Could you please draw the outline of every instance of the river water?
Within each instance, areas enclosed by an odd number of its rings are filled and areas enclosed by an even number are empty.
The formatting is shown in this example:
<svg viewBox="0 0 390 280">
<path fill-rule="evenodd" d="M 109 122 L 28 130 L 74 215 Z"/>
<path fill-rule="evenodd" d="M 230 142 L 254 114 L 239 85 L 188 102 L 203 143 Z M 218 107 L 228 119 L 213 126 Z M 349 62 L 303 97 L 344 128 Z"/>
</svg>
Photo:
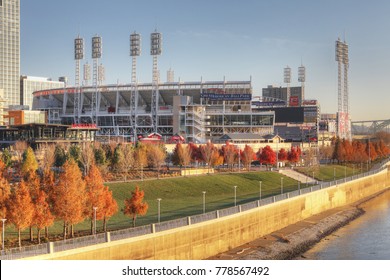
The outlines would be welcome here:
<svg viewBox="0 0 390 280">
<path fill-rule="evenodd" d="M 352 222 L 324 239 L 307 252 L 303 254 L 305 258 L 309 259 L 330 260 L 390 260 L 390 190 L 383 194 L 365 203 L 362 208 L 367 212 Z"/>
</svg>

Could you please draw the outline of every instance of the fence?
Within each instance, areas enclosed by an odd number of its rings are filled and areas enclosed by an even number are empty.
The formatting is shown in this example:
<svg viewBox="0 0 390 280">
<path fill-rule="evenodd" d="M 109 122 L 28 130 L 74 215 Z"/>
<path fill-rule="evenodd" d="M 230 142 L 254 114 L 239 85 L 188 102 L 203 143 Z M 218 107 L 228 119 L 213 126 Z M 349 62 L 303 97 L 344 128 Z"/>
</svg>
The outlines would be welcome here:
<svg viewBox="0 0 390 280">
<path fill-rule="evenodd" d="M 59 241 L 46 243 L 44 244 L 6 250 L 1 252 L 0 260 L 11 260 L 24 258 L 79 248 L 103 243 L 150 234 L 176 228 L 182 227 L 236 214 L 240 212 L 246 211 L 283 200 L 337 185 L 375 174 L 387 168 L 385 164 L 376 170 L 329 182 L 320 182 L 320 184 L 273 196 L 264 198 L 244 204 L 188 217 L 168 221 L 155 224 L 120 230 L 105 233 Z"/>
</svg>

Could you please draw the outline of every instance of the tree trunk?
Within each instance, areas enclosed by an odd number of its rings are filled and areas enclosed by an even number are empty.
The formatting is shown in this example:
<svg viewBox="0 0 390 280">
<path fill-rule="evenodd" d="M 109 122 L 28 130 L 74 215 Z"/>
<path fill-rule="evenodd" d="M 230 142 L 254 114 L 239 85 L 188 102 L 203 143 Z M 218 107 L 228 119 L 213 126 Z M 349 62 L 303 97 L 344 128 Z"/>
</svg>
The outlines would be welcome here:
<svg viewBox="0 0 390 280">
<path fill-rule="evenodd" d="M 71 228 L 71 237 L 74 238 L 74 226 L 72 223 Z"/>
<path fill-rule="evenodd" d="M 92 218 L 91 221 L 91 236 L 94 232 L 93 231 L 94 227 L 94 223 Z"/>
<path fill-rule="evenodd" d="M 103 228 L 104 232 L 107 232 L 107 222 L 106 217 L 104 217 L 103 222 Z"/>
<path fill-rule="evenodd" d="M 49 232 L 48 227 L 45 227 L 45 238 L 47 238 L 48 240 L 49 236 Z"/>
<path fill-rule="evenodd" d="M 63 230 L 64 240 L 66 240 L 67 230 L 67 226 L 65 221 L 64 220 L 64 225 Z"/>
<path fill-rule="evenodd" d="M 31 225 L 29 229 L 30 229 L 30 241 L 33 242 L 34 240 L 33 232 L 33 228 Z"/>
<path fill-rule="evenodd" d="M 41 244 L 41 229 L 38 229 L 38 235 L 37 233 L 38 240 L 38 244 Z"/>
<path fill-rule="evenodd" d="M 19 248 L 21 248 L 21 231 L 19 227 L 18 232 L 18 240 Z"/>
<path fill-rule="evenodd" d="M 136 215 L 134 215 L 133 218 L 133 227 L 137 226 L 136 225 Z"/>
</svg>

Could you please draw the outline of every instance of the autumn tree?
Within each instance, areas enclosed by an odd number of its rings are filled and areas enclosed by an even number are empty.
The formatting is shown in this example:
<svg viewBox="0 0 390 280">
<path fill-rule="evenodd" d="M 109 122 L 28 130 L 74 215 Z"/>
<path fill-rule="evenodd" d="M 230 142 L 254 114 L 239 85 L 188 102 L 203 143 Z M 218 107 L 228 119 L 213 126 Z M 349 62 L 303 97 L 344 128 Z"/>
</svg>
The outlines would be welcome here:
<svg viewBox="0 0 390 280">
<path fill-rule="evenodd" d="M 134 226 L 135 228 L 137 215 L 141 215 L 141 216 L 146 214 L 148 209 L 148 204 L 145 202 L 143 202 L 144 197 L 144 193 L 143 189 L 142 192 L 137 185 L 135 189 L 135 190 L 131 192 L 131 197 L 125 200 L 125 207 L 123 211 L 124 214 L 132 218 L 133 224 L 133 228 Z"/>
<path fill-rule="evenodd" d="M 272 165 L 276 164 L 276 154 L 273 150 L 268 144 L 267 146 L 262 149 L 258 156 L 260 163 L 268 165 Z"/>
<path fill-rule="evenodd" d="M 117 167 L 120 173 L 122 173 L 124 177 L 125 183 L 127 180 L 127 178 L 131 172 L 134 168 L 135 163 L 134 154 L 134 149 L 132 145 L 130 144 L 122 144 L 118 146 L 117 150 L 119 158 L 118 157 Z"/>
<path fill-rule="evenodd" d="M 48 201 L 48 196 L 42 189 L 38 190 L 37 196 L 35 200 L 34 208 L 33 223 L 37 228 L 38 243 L 40 244 L 41 242 L 41 233 L 42 229 L 47 228 L 53 224 L 54 222 L 54 217 L 51 211 Z"/>
<path fill-rule="evenodd" d="M 191 160 L 191 156 L 192 152 L 191 147 L 188 145 L 184 146 L 183 144 L 179 143 L 177 143 L 173 151 L 172 160 L 173 164 L 176 165 L 180 166 L 180 169 L 183 165 L 185 167 L 189 164 Z"/>
<path fill-rule="evenodd" d="M 17 162 L 20 163 L 22 162 L 22 158 L 23 154 L 26 150 L 28 146 L 26 141 L 17 141 L 12 147 L 15 153 Z"/>
<path fill-rule="evenodd" d="M 3 163 L 4 163 L 7 168 L 11 167 L 12 163 L 12 155 L 9 148 L 7 148 L 3 150 L 1 154 L 1 159 Z"/>
<path fill-rule="evenodd" d="M 6 218 L 8 217 L 7 212 L 7 205 L 11 192 L 11 188 L 6 175 L 5 177 L 6 171 L 7 173 L 6 168 L 3 162 L 0 159 L 0 218 Z M 1 222 L 0 226 L 0 230 L 2 230 L 2 228 L 3 224 Z M 0 239 L 0 241 L 2 237 L 1 235 Z"/>
<path fill-rule="evenodd" d="M 151 144 L 147 146 L 147 148 L 148 154 L 147 152 L 148 159 L 148 163 L 152 166 L 157 170 L 157 178 L 159 178 L 160 171 L 161 167 L 165 162 L 166 154 L 163 146 L 161 145 L 155 145 Z"/>
<path fill-rule="evenodd" d="M 94 148 L 93 147 L 91 143 L 83 143 L 82 147 L 81 145 L 80 157 L 80 161 L 81 165 L 83 168 L 84 175 L 88 174 L 89 172 L 90 167 L 94 164 L 95 160 Z"/>
<path fill-rule="evenodd" d="M 210 142 L 212 141 L 208 141 L 205 145 L 200 145 L 200 150 L 202 157 L 203 161 L 207 164 L 208 168 L 208 173 L 210 170 L 211 165 L 212 167 L 213 158 L 215 158 L 215 153 L 216 149 L 214 145 Z"/>
<path fill-rule="evenodd" d="M 55 193 L 55 186 L 56 186 L 54 170 L 53 172 L 49 167 L 48 169 L 44 169 L 41 178 L 41 189 L 45 192 L 47 196 L 46 200 L 49 206 L 51 214 L 52 213 L 54 213 Z M 48 238 L 49 236 L 49 226 L 45 226 L 45 237 Z"/>
<path fill-rule="evenodd" d="M 375 148 L 372 142 L 368 140 L 366 144 L 366 153 L 369 159 L 369 160 L 374 161 L 377 157 L 378 156 L 376 152 Z"/>
<path fill-rule="evenodd" d="M 288 160 L 290 163 L 294 163 L 295 164 L 299 162 L 300 158 L 300 152 L 299 147 L 291 147 L 290 151 L 288 153 Z"/>
<path fill-rule="evenodd" d="M 25 182 L 29 189 L 30 193 L 31 201 L 33 205 L 34 213 L 33 217 L 29 226 L 30 234 L 30 242 L 34 241 L 33 231 L 33 227 L 36 225 L 35 216 L 36 218 L 37 207 L 39 207 L 37 200 L 39 195 L 40 187 L 40 179 L 36 172 L 28 171 L 24 177 Z"/>
<path fill-rule="evenodd" d="M 137 168 L 140 169 L 141 173 L 141 180 L 143 180 L 143 172 L 148 163 L 147 150 L 145 145 L 144 144 L 140 144 L 136 146 L 135 157 Z"/>
<path fill-rule="evenodd" d="M 199 147 L 195 144 L 191 142 L 188 145 L 190 149 L 191 153 L 191 161 L 194 163 L 199 163 L 197 162 L 202 161 L 202 155 Z"/>
<path fill-rule="evenodd" d="M 286 162 L 288 159 L 288 152 L 283 148 L 281 148 L 278 153 L 278 161 L 282 162 Z"/>
<path fill-rule="evenodd" d="M 38 149 L 38 153 L 40 156 L 38 162 L 39 167 L 40 167 L 42 171 L 50 169 L 52 167 L 53 167 L 55 160 L 55 145 L 51 144 L 41 144 Z"/>
<path fill-rule="evenodd" d="M 99 170 L 96 165 L 92 165 L 89 172 L 85 178 L 86 186 L 86 194 L 87 198 L 86 203 L 86 216 L 90 218 L 91 224 L 91 235 L 93 232 L 94 210 L 95 206 L 97 208 L 96 213 L 96 220 L 102 220 L 104 217 L 104 209 L 106 201 L 105 194 L 105 188 L 104 184 L 103 179 Z"/>
<path fill-rule="evenodd" d="M 64 163 L 62 174 L 60 172 L 58 183 L 55 189 L 55 197 L 54 208 L 56 216 L 60 219 L 64 221 L 64 239 L 66 239 L 67 233 L 66 228 L 70 225 L 72 229 L 71 236 L 74 237 L 73 225 L 83 221 L 85 217 L 84 215 L 86 204 L 85 184 L 80 170 L 74 160 L 69 160 Z"/>
<path fill-rule="evenodd" d="M 118 205 L 116 201 L 113 196 L 112 191 L 106 186 L 105 186 L 103 194 L 104 198 L 104 205 L 102 209 L 100 211 L 103 216 L 103 229 L 105 233 L 107 230 L 107 222 L 111 216 L 112 217 L 118 210 Z"/>
<path fill-rule="evenodd" d="M 14 225 L 18 232 L 18 243 L 21 248 L 21 231 L 25 229 L 30 225 L 33 218 L 34 212 L 34 206 L 31 200 L 30 192 L 28 187 L 23 179 L 12 193 L 8 205 L 8 213 L 9 221 Z"/>
<path fill-rule="evenodd" d="M 28 147 L 24 153 L 23 152 L 21 167 L 21 171 L 23 175 L 24 176 L 25 176 L 29 173 L 35 173 L 38 168 L 38 163 L 36 159 L 35 155 L 31 147 Z"/>
<path fill-rule="evenodd" d="M 230 166 L 231 170 L 233 170 L 233 167 L 236 162 L 238 162 L 239 150 L 237 147 L 228 142 L 223 146 L 222 147 L 222 151 L 224 158 L 225 163 L 229 166 Z"/>
</svg>

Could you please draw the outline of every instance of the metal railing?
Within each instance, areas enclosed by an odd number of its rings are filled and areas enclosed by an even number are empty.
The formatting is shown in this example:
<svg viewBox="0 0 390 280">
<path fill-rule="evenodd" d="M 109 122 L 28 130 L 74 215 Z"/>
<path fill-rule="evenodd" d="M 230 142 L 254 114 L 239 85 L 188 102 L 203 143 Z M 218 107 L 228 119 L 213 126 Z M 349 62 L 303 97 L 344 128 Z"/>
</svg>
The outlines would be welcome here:
<svg viewBox="0 0 390 280">
<path fill-rule="evenodd" d="M 270 204 L 316 191 L 327 188 L 375 174 L 388 168 L 384 163 L 380 168 L 367 172 L 355 175 L 341 179 L 329 182 L 320 182 L 319 184 L 273 196 L 267 197 L 247 203 L 227 208 L 205 213 L 149 225 L 126 229 L 113 231 L 105 233 L 82 237 L 59 241 L 51 242 L 39 245 L 30 246 L 19 248 L 14 248 L 3 251 L 1 251 L 0 260 L 8 260 L 19 259 L 68 250 L 119 240 L 135 237 L 187 226 L 192 224 L 196 224 L 232 215 Z"/>
</svg>

